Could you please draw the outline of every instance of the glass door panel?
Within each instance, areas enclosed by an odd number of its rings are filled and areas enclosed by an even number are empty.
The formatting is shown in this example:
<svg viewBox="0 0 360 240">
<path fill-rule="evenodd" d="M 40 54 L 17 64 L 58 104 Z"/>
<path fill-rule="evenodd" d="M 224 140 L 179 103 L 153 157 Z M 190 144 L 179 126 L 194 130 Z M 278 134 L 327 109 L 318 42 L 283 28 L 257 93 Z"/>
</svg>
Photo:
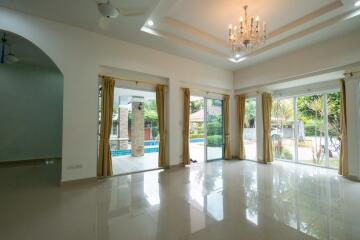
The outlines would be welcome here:
<svg viewBox="0 0 360 240">
<path fill-rule="evenodd" d="M 257 153 L 256 132 L 256 98 L 248 98 L 250 99 L 246 99 L 245 106 L 245 116 L 244 131 L 243 136 L 245 151 L 245 155 L 246 159 L 251 160 L 257 160 Z"/>
<path fill-rule="evenodd" d="M 273 102 L 272 110 L 271 129 L 271 133 L 273 149 L 273 153 L 274 159 L 278 159 L 291 161 L 295 161 L 295 139 L 294 116 L 294 98 L 288 98 L 286 99 L 275 99 Z"/>
<path fill-rule="evenodd" d="M 327 110 L 328 118 L 327 116 L 328 124 L 327 130 L 328 132 L 328 147 L 329 167 L 332 168 L 338 168 L 339 166 L 340 148 L 340 92 L 335 92 L 331 93 L 327 93 Z"/>
<path fill-rule="evenodd" d="M 190 137 L 189 147 L 190 155 L 190 159 L 195 162 L 204 162 L 205 158 L 205 129 L 204 119 L 205 105 L 205 101 L 204 97 L 190 96 L 190 109 L 189 126 L 190 134 L 189 139 Z"/>
<path fill-rule="evenodd" d="M 323 166 L 327 166 L 326 151 L 326 140 L 325 138 L 326 134 L 325 123 L 324 119 L 325 115 L 324 95 L 311 95 L 309 96 L 303 96 L 297 97 L 297 110 L 298 132 L 298 162 L 303 163 Z"/>
<path fill-rule="evenodd" d="M 112 159 L 113 174 L 122 174 L 158 168 L 159 134 L 158 127 L 158 120 L 156 104 L 156 95 L 154 91 L 136 90 L 132 89 L 115 87 L 114 92 L 112 127 L 109 141 Z"/>
<path fill-rule="evenodd" d="M 215 99 L 206 99 L 206 120 L 207 146 L 206 144 L 207 160 L 223 159 L 224 128 L 223 127 L 223 101 Z"/>
</svg>

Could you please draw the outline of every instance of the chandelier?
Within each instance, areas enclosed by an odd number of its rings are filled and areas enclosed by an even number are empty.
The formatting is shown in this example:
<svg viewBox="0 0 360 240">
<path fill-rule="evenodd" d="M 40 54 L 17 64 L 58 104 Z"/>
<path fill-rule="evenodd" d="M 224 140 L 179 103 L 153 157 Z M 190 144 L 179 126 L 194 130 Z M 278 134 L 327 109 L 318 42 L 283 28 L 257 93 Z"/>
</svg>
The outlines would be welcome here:
<svg viewBox="0 0 360 240">
<path fill-rule="evenodd" d="M 248 20 L 247 9 L 248 6 L 244 6 L 245 16 L 240 18 L 239 24 L 229 25 L 229 42 L 231 45 L 232 57 L 237 58 L 241 57 L 241 50 L 249 50 L 254 49 L 264 44 L 266 40 L 266 22 L 260 22 L 259 17 L 252 17 Z"/>
</svg>

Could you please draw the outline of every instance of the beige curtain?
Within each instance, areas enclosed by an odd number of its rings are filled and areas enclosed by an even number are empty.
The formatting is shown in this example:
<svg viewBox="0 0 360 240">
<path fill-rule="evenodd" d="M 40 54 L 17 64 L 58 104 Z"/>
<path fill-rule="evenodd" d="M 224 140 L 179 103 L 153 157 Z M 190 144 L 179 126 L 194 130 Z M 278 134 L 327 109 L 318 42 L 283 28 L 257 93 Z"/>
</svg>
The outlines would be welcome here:
<svg viewBox="0 0 360 240">
<path fill-rule="evenodd" d="M 225 94 L 223 104 L 224 102 L 224 138 L 225 136 L 224 143 L 224 148 L 225 150 L 224 157 L 227 161 L 228 160 L 232 159 L 231 147 L 230 128 L 230 120 L 229 101 L 229 95 L 226 95 Z"/>
<path fill-rule="evenodd" d="M 183 100 L 184 100 L 183 109 L 183 163 L 184 165 L 188 165 L 190 164 L 189 145 L 189 126 L 190 106 L 190 91 L 188 88 L 184 88 L 186 89 L 183 89 L 184 93 Z"/>
<path fill-rule="evenodd" d="M 271 130 L 271 121 L 272 101 L 272 95 L 269 93 L 262 93 L 262 103 L 263 123 L 263 159 L 264 163 L 268 163 L 273 161 L 272 147 Z"/>
<path fill-rule="evenodd" d="M 166 157 L 166 142 L 165 121 L 165 86 L 163 85 L 157 85 L 156 90 L 156 101 L 158 117 L 159 127 L 159 134 L 160 138 L 159 145 L 158 166 L 161 167 L 168 167 L 168 165 Z"/>
<path fill-rule="evenodd" d="M 98 163 L 98 171 L 97 175 L 100 177 L 105 176 L 112 176 L 112 163 L 109 140 L 112 126 L 113 105 L 114 91 L 115 80 L 109 77 L 103 77 L 102 80 L 101 108 L 101 117 L 100 138 L 99 142 Z"/>
<path fill-rule="evenodd" d="M 237 98 L 237 111 L 238 125 L 238 129 L 239 147 L 239 159 L 241 159 L 242 160 L 246 158 L 245 149 L 243 139 L 244 126 L 245 116 L 245 102 L 246 98 L 245 95 L 238 95 Z"/>
<path fill-rule="evenodd" d="M 346 107 L 346 95 L 345 84 L 345 80 L 340 80 L 340 102 L 341 106 L 340 121 L 340 136 L 341 142 L 340 153 L 339 170 L 339 174 L 345 176 L 349 175 L 348 174 L 348 154 L 347 149 L 348 145 L 347 132 L 347 119 L 346 112 L 347 114 Z"/>
</svg>

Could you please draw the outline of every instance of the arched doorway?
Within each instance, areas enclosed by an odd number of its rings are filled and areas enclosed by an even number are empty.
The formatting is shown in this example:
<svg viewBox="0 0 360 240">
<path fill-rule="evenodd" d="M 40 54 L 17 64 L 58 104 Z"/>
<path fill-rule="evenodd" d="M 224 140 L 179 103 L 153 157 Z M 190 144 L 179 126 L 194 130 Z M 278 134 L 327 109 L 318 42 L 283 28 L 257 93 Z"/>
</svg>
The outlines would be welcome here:
<svg viewBox="0 0 360 240">
<path fill-rule="evenodd" d="M 49 57 L 40 49 L 30 41 L 16 34 L 6 31 L 0 31 L 1 40 L 0 45 L 0 101 L 1 105 L 0 112 L 0 165 L 5 166 L 31 166 L 35 163 L 37 167 L 44 164 L 44 168 L 37 168 L 28 172 L 31 174 L 42 174 L 51 181 L 60 181 L 62 149 L 63 104 L 63 84 L 64 80 L 63 75 L 59 69 Z M 6 172 L 11 172 L 8 168 Z M 50 171 L 42 173 L 42 171 Z"/>
</svg>

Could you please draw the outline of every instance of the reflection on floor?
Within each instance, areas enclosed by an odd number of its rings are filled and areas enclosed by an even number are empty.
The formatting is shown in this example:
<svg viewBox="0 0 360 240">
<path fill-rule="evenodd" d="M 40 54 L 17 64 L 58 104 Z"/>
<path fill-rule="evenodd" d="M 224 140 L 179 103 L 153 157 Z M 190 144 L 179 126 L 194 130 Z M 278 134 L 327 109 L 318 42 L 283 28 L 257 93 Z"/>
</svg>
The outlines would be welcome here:
<svg viewBox="0 0 360 240">
<path fill-rule="evenodd" d="M 140 157 L 124 156 L 112 157 L 113 167 L 113 175 L 128 173 L 141 171 L 158 168 L 158 153 L 156 152 L 154 153 L 146 153 L 144 156 Z"/>
<path fill-rule="evenodd" d="M 128 239 L 145 240 L 156 239 L 277 239 L 359 239 L 360 233 L 360 184 L 349 181 L 337 175 L 336 171 L 308 166 L 279 162 L 267 165 L 246 161 L 217 161 L 204 164 L 196 164 L 190 167 L 147 172 L 110 178 L 101 181 L 57 187 L 53 183 L 54 179 L 50 174 L 54 169 L 53 165 L 30 167 L 0 169 L 0 230 L 2 239 L 48 239 L 50 235 L 52 240 L 77 239 L 81 240 Z"/>
</svg>

